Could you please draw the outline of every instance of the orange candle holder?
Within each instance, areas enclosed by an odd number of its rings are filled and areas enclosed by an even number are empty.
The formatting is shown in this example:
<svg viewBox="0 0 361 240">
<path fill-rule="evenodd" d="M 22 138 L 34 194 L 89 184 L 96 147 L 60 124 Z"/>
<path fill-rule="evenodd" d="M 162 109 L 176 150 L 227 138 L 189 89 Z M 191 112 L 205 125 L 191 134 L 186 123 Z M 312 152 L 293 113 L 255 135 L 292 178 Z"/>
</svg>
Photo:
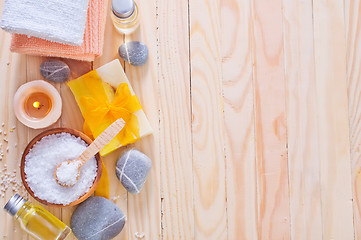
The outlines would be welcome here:
<svg viewBox="0 0 361 240">
<path fill-rule="evenodd" d="M 25 125 L 29 127 L 34 129 L 38 129 L 47 127 L 51 125 L 57 121 L 61 115 L 62 104 L 62 100 L 56 88 L 50 84 L 42 80 L 37 80 L 26 83 L 20 87 L 15 94 L 14 99 L 14 111 L 17 119 Z"/>
</svg>

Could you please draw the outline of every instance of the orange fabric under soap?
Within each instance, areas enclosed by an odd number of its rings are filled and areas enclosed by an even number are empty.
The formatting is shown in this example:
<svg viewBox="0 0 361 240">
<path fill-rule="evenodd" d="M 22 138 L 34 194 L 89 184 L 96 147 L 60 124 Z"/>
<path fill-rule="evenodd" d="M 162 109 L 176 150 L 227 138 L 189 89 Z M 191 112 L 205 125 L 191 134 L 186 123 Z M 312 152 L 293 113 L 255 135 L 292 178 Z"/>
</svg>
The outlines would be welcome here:
<svg viewBox="0 0 361 240">
<path fill-rule="evenodd" d="M 87 20 L 84 36 L 84 43 L 80 46 L 73 46 L 62 44 L 24 35 L 16 34 L 12 34 L 11 51 L 23 54 L 37 55 L 46 56 L 68 58 L 86 61 L 93 61 L 98 56 L 102 54 L 104 38 L 104 32 L 106 15 L 106 11 L 108 0 L 90 0 L 89 4 Z"/>
</svg>

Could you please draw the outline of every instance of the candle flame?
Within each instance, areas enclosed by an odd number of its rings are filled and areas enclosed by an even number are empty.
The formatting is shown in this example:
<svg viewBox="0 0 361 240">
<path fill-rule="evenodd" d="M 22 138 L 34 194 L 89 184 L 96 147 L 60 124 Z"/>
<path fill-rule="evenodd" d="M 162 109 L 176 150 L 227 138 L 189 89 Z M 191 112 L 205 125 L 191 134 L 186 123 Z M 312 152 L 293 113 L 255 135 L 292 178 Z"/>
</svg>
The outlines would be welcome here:
<svg viewBox="0 0 361 240">
<path fill-rule="evenodd" d="M 33 107 L 35 108 L 39 108 L 40 106 L 40 102 L 37 101 L 33 103 Z"/>
</svg>

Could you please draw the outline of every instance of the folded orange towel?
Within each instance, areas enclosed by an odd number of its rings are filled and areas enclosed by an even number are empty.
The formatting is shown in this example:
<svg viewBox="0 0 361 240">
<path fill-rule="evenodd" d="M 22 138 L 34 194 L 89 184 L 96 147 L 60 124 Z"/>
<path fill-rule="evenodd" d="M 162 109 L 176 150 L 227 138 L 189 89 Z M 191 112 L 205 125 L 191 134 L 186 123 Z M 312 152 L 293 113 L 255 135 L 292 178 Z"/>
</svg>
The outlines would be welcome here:
<svg viewBox="0 0 361 240">
<path fill-rule="evenodd" d="M 84 36 L 84 43 L 80 46 L 72 46 L 49 41 L 34 37 L 29 37 L 25 35 L 16 34 L 12 34 L 11 51 L 24 54 L 59 57 L 68 58 L 86 61 L 93 61 L 96 57 L 101 55 L 102 53 L 104 38 L 104 32 L 107 6 L 108 0 L 91 0 L 89 4 L 87 20 Z"/>
</svg>

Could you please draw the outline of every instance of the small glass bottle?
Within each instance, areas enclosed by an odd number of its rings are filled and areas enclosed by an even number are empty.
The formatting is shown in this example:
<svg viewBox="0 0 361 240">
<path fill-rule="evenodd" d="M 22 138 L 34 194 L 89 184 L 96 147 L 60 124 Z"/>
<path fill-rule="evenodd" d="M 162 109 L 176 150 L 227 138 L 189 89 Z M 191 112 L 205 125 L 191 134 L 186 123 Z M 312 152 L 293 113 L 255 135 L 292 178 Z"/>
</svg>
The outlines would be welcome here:
<svg viewBox="0 0 361 240">
<path fill-rule="evenodd" d="M 15 194 L 8 202 L 5 206 L 4 209 L 18 221 L 23 229 L 32 236 L 36 239 L 43 240 L 62 240 L 66 238 L 71 232 L 70 228 L 49 212 L 43 208 L 39 206 L 33 205 L 27 201 L 17 194 Z"/>
<path fill-rule="evenodd" d="M 114 27 L 121 33 L 125 34 L 129 34 L 136 30 L 136 29 L 139 25 L 139 11 L 137 5 L 134 1 L 135 0 L 112 0 L 112 10 L 111 17 Z"/>
</svg>

